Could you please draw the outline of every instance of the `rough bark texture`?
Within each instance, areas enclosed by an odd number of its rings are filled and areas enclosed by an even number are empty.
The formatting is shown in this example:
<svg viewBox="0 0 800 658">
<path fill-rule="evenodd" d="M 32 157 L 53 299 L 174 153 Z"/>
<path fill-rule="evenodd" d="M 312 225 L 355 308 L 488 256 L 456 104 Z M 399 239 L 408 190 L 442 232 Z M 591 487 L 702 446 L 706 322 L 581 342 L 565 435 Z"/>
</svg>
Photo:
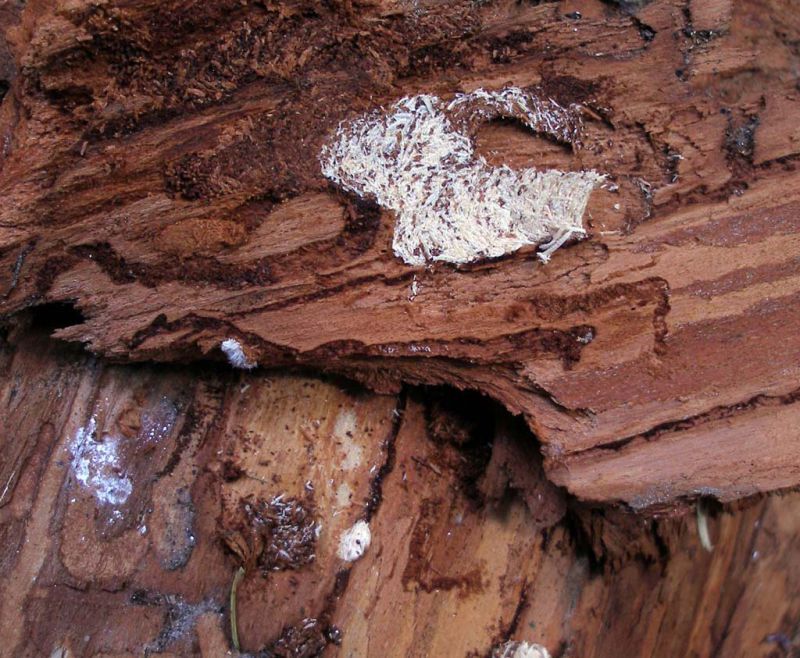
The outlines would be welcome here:
<svg viewBox="0 0 800 658">
<path fill-rule="evenodd" d="M 239 568 L 238 625 L 243 651 L 266 656 L 487 656 L 506 640 L 538 642 L 557 657 L 797 655 L 800 573 L 797 566 L 800 391 L 800 177 L 794 167 L 800 148 L 800 17 L 789 1 L 540 2 L 512 0 L 236 1 L 0 0 L 0 533 L 0 656 L 225 655 L 232 648 L 230 589 Z M 475 148 L 493 165 L 599 171 L 608 178 L 589 198 L 587 239 L 564 246 L 547 265 L 539 262 L 534 247 L 474 264 L 409 267 L 392 253 L 393 214 L 326 181 L 318 157 L 338 123 L 420 92 L 440 96 L 510 85 L 579 110 L 583 124 L 560 141 L 532 132 L 511 116 L 471 125 Z M 359 520 L 369 522 L 373 541 L 359 562 L 338 557 L 340 537 Z M 259 369 L 243 373 L 229 369 L 220 346 L 234 338 Z M 708 523 L 713 552 L 702 549 L 699 529 Z"/>
<path fill-rule="evenodd" d="M 663 519 L 582 508 L 544 479 L 525 426 L 495 405 L 470 394 L 414 389 L 383 396 L 308 377 L 233 373 L 195 367 L 111 366 L 29 331 L 4 343 L 0 403 L 5 420 L 0 475 L 0 633 L 3 656 L 224 656 L 230 648 L 229 589 L 238 566 L 248 567 L 238 591 L 239 636 L 244 650 L 282 656 L 486 656 L 506 639 L 540 643 L 556 657 L 677 656 L 794 656 L 799 613 L 798 494 L 762 498 L 741 509 L 711 509 L 708 522 L 714 552 L 701 548 L 694 515 Z M 132 482 L 130 495 L 120 504 L 101 503 L 101 482 L 79 478 L 81 430 L 94 419 L 96 431 L 87 441 L 121 442 L 115 471 Z M 336 555 L 339 536 L 358 519 L 367 519 L 373 542 L 359 562 L 344 563 Z M 261 545 L 251 539 L 264 528 L 256 516 L 277 518 Z M 305 517 L 321 525 L 316 541 L 303 531 Z"/>
<path fill-rule="evenodd" d="M 305 365 L 345 374 L 383 392 L 397 391 L 400 381 L 477 389 L 524 416 L 544 446 L 548 476 L 582 499 L 648 506 L 708 492 L 724 500 L 799 483 L 798 436 L 798 257 L 797 112 L 798 18 L 787 2 L 671 1 L 646 3 L 432 2 L 88 2 L 6 4 L 9 91 L 2 105 L 0 268 L 4 274 L 2 310 L 8 314 L 39 303 L 70 303 L 81 315 L 55 333 L 116 360 L 177 360 L 220 357 L 220 341 L 234 336 L 261 365 Z M 329 184 L 320 173 L 319 150 L 339 121 L 410 94 L 503 87 L 508 82 L 581 107 L 585 116 L 580 143 L 557 144 L 506 122 L 491 121 L 477 131 L 477 146 L 493 162 L 604 172 L 613 188 L 593 192 L 587 216 L 590 238 L 561 250 L 550 264 L 541 265 L 531 249 L 471 266 L 407 267 L 391 253 L 392 215 Z"/>
</svg>

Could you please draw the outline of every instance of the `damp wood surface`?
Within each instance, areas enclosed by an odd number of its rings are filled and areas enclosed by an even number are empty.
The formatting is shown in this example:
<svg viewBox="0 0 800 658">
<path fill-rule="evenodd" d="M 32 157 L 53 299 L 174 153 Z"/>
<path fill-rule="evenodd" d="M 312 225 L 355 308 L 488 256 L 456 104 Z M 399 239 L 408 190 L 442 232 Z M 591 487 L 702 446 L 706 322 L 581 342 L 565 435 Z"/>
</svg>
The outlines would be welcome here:
<svg viewBox="0 0 800 658">
<path fill-rule="evenodd" d="M 800 197 L 797 78 L 799 18 L 788 1 L 519 2 L 515 1 L 233 2 L 42 2 L 2 5 L 0 140 L 0 311 L 7 320 L 26 308 L 44 305 L 71 307 L 75 317 L 53 333 L 111 361 L 221 361 L 221 341 L 235 337 L 250 360 L 267 367 L 308 367 L 358 380 L 377 393 L 395 394 L 403 384 L 445 385 L 479 391 L 523 418 L 542 443 L 548 478 L 583 500 L 650 507 L 707 494 L 724 501 L 800 483 L 798 436 Z M 408 267 L 391 252 L 393 215 L 325 180 L 318 155 L 338 123 L 410 95 L 429 93 L 441 96 L 513 85 L 582 109 L 581 139 L 566 145 L 533 133 L 514 121 L 493 120 L 477 128 L 474 147 L 493 165 L 599 171 L 607 185 L 592 193 L 585 219 L 588 238 L 564 247 L 544 266 L 532 248 L 466 266 Z"/>
<path fill-rule="evenodd" d="M 338 380 L 296 375 L 222 372 L 205 366 L 111 365 L 48 339 L 45 333 L 31 328 L 5 337 L 0 354 L 0 408 L 5 419 L 0 448 L 0 633 L 3 656 L 232 656 L 229 593 L 236 569 L 247 564 L 236 598 L 241 649 L 249 655 L 289 657 L 487 656 L 507 640 L 540 643 L 555 657 L 693 656 L 781 658 L 797 651 L 800 579 L 797 563 L 799 494 L 768 495 L 739 504 L 708 508 L 707 521 L 713 553 L 702 548 L 694 513 L 668 517 L 646 516 L 621 509 L 590 509 L 547 481 L 526 426 L 495 403 L 454 390 L 406 388 L 396 395 L 378 395 Z M 373 541 L 359 561 L 347 563 L 336 556 L 339 538 L 357 519 L 369 522 Z M 245 514 L 244 503 L 264 512 L 286 504 L 303 513 L 280 516 L 256 561 L 251 537 L 261 527 Z M 87 442 L 118 446 L 112 469 L 103 471 L 97 462 L 81 473 Z M 128 479 L 127 494 L 109 502 L 103 477 Z M 319 530 L 312 537 L 302 531 L 307 519 Z M 292 559 L 272 551 L 279 543 Z"/>
</svg>

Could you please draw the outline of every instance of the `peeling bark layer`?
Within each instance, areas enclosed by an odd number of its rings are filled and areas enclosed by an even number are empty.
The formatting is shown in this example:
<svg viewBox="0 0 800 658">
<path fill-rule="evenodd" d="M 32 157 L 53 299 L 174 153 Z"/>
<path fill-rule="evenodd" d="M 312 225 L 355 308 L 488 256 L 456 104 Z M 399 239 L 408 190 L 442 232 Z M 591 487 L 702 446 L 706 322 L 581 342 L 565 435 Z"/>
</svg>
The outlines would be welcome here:
<svg viewBox="0 0 800 658">
<path fill-rule="evenodd" d="M 794 170 L 798 147 L 798 21 L 788 2 L 704 3 L 667 0 L 648 3 L 490 2 L 181 2 L 94 3 L 76 0 L 63 6 L 41 1 L 2 9 L 10 58 L 0 68 L 8 88 L 0 107 L 0 310 L 9 317 L 28 306 L 69 303 L 79 315 L 54 333 L 117 361 L 221 359 L 221 341 L 236 338 L 249 359 L 265 366 L 307 366 L 348 375 L 385 394 L 397 391 L 401 382 L 450 385 L 483 392 L 524 417 L 543 445 L 547 475 L 579 498 L 651 507 L 706 493 L 725 500 L 800 483 L 797 437 L 799 340 L 800 179 Z M 464 266 L 408 267 L 391 254 L 393 216 L 327 183 L 320 170 L 318 153 L 339 122 L 406 96 L 429 92 L 445 99 L 479 88 L 500 89 L 509 83 L 584 109 L 580 142 L 567 146 L 532 134 L 513 121 L 491 120 L 475 131 L 476 148 L 491 164 L 603 172 L 613 187 L 593 192 L 586 217 L 589 238 L 559 251 L 551 263 L 542 266 L 531 247 L 502 258 Z"/>
</svg>

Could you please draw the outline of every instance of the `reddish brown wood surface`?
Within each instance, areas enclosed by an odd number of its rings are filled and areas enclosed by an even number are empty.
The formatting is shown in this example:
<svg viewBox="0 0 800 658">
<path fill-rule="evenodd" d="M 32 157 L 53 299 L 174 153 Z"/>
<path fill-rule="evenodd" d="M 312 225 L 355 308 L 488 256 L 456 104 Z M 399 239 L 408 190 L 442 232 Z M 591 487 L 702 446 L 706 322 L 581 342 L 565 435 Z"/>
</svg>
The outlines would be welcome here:
<svg viewBox="0 0 800 658">
<path fill-rule="evenodd" d="M 6 6 L 9 90 L 0 109 L 0 262 L 4 315 L 47 302 L 71 304 L 82 316 L 54 333 L 117 361 L 218 359 L 221 340 L 235 336 L 263 366 L 308 366 L 353 377 L 380 392 L 397 391 L 400 382 L 450 385 L 483 392 L 524 417 L 543 445 L 547 475 L 582 499 L 646 506 L 707 493 L 724 500 L 799 483 L 798 437 L 798 216 L 798 18 L 787 2 L 642 3 L 408 2 L 361 3 L 34 3 Z M 478 149 L 493 161 L 537 167 L 596 168 L 619 189 L 594 191 L 587 215 L 590 238 L 561 250 L 550 264 L 540 265 L 531 249 L 471 266 L 412 269 L 391 255 L 392 215 L 333 187 L 319 173 L 318 151 L 339 120 L 410 94 L 500 87 L 508 83 L 537 87 L 556 100 L 585 107 L 582 147 L 571 150 L 506 124 L 491 123 L 477 134 Z"/>
<path fill-rule="evenodd" d="M 800 651 L 797 486 L 800 481 L 800 311 L 799 119 L 800 18 L 788 0 L 656 0 L 645 2 L 474 0 L 114 1 L 0 2 L 0 656 L 234 656 L 229 593 L 238 569 L 246 570 L 236 595 L 242 656 L 489 656 L 506 641 L 538 642 L 556 658 L 793 656 Z M 586 240 L 568 245 L 543 266 L 532 249 L 464 266 L 407 267 L 391 251 L 394 215 L 325 181 L 317 156 L 338 122 L 409 95 L 454 93 L 516 85 L 582 109 L 581 141 L 565 145 L 530 132 L 514 121 L 488 121 L 475 134 L 475 147 L 492 165 L 601 171 L 609 178 L 589 199 Z M 337 554 L 342 535 L 359 520 L 368 523 L 373 541 L 361 559 L 347 563 Z M 234 337 L 261 368 L 242 374 L 226 364 L 219 345 Z M 703 549 L 699 529 L 707 521 L 713 552 Z"/>
<path fill-rule="evenodd" d="M 540 643 L 557 658 L 658 656 L 779 657 L 795 654 L 798 617 L 798 495 L 773 496 L 709 513 L 711 554 L 700 546 L 694 515 L 658 519 L 621 511 L 585 509 L 541 477 L 540 460 L 524 425 L 495 405 L 471 395 L 407 389 L 398 395 L 376 395 L 331 381 L 285 375 L 239 374 L 201 367 L 111 366 L 29 330 L 13 333 L 2 345 L 0 404 L 4 421 L 0 442 L 0 630 L 2 656 L 231 656 L 229 589 L 242 557 L 227 548 L 259 527 L 243 514 L 242 501 L 297 501 L 321 529 L 317 541 L 284 545 L 297 557 L 310 547 L 312 559 L 267 562 L 274 568 L 265 572 L 250 562 L 238 593 L 239 633 L 244 651 L 270 650 L 277 656 L 486 656 L 506 639 Z M 76 438 L 93 418 L 97 426 L 91 442 L 119 445 L 116 475 L 130 479 L 131 493 L 123 503 L 103 503 L 98 485 L 79 478 Z M 345 564 L 335 554 L 340 533 L 358 519 L 369 519 L 373 542 L 360 561 Z M 303 536 L 291 518 L 276 529 L 284 539 Z"/>
</svg>

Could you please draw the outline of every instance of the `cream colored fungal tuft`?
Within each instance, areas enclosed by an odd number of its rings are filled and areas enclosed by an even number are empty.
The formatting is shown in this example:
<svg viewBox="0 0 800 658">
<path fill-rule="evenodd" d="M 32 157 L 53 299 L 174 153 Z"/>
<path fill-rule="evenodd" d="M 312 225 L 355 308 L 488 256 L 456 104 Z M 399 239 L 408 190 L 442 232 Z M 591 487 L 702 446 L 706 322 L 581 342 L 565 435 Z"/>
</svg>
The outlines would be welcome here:
<svg viewBox="0 0 800 658">
<path fill-rule="evenodd" d="M 223 341 L 220 346 L 222 351 L 226 355 L 231 366 L 236 368 L 250 370 L 256 367 L 257 363 L 249 359 L 246 355 L 240 342 L 232 337 Z"/>
<path fill-rule="evenodd" d="M 338 556 L 343 560 L 349 562 L 355 561 L 362 557 L 371 544 L 371 532 L 368 523 L 362 520 L 356 523 L 349 529 L 343 533 L 340 539 L 338 551 Z"/>
<path fill-rule="evenodd" d="M 525 245 L 546 243 L 540 255 L 545 263 L 568 239 L 585 235 L 582 219 L 590 193 L 604 177 L 593 171 L 569 172 L 490 166 L 482 156 L 476 156 L 468 130 L 476 121 L 497 116 L 512 116 L 537 131 L 545 132 L 563 141 L 576 141 L 580 122 L 577 111 L 512 86 L 496 92 L 481 90 L 456 96 L 447 106 L 437 96 L 425 95 L 403 98 L 386 110 L 377 110 L 340 125 L 334 138 L 320 153 L 323 175 L 349 191 L 375 199 L 379 205 L 396 213 L 393 247 L 394 254 L 410 265 L 423 265 L 434 260 L 465 264 L 482 258 L 503 256 Z"/>
</svg>

